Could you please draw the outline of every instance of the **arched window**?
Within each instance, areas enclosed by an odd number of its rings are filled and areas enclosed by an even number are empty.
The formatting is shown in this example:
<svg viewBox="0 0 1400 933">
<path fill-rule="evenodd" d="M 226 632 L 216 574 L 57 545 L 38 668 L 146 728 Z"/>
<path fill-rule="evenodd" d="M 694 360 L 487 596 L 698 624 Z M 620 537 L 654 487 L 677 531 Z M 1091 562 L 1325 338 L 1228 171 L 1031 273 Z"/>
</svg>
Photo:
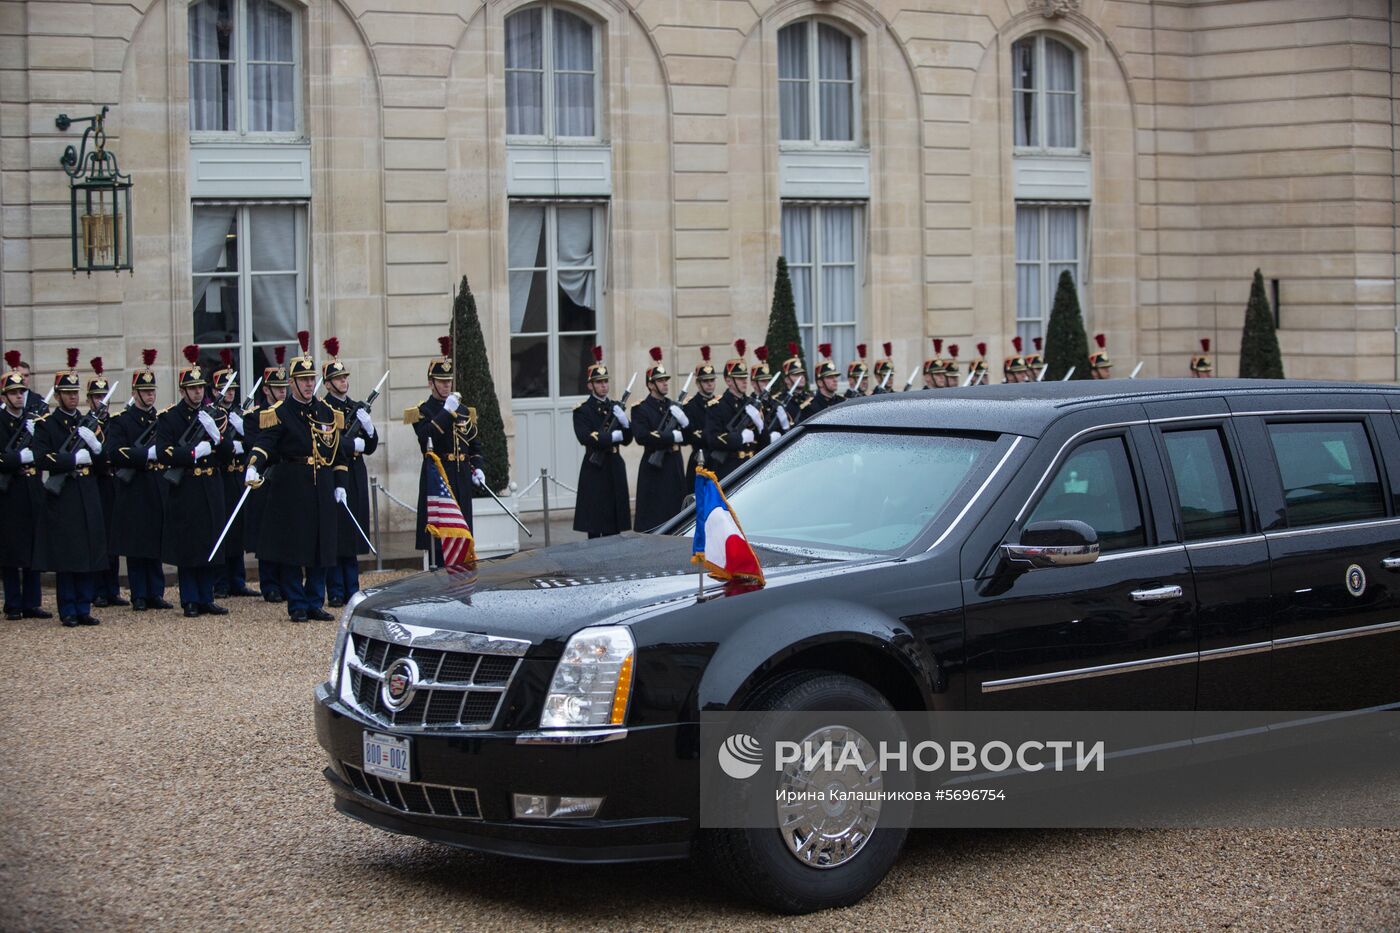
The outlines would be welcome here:
<svg viewBox="0 0 1400 933">
<path fill-rule="evenodd" d="M 1037 34 L 1020 39 L 1012 46 L 1014 110 L 1014 145 L 1019 148 L 1043 150 L 1078 151 L 1082 148 L 1080 124 L 1080 74 L 1079 57 L 1070 46 L 1044 34 Z"/>
<path fill-rule="evenodd" d="M 858 132 L 857 43 L 849 34 L 824 22 L 805 20 L 785 26 L 778 34 L 780 141 L 820 144 L 855 142 Z"/>
<path fill-rule="evenodd" d="M 188 7 L 188 31 L 190 82 L 190 130 L 195 133 L 295 135 L 299 133 L 300 63 L 300 15 L 293 9 L 274 0 L 198 0 Z"/>
<path fill-rule="evenodd" d="M 591 139 L 598 137 L 597 110 L 599 50 L 597 30 L 585 19 L 550 3 L 517 11 L 505 19 L 505 61 L 507 136 L 544 139 L 574 138 Z"/>
</svg>

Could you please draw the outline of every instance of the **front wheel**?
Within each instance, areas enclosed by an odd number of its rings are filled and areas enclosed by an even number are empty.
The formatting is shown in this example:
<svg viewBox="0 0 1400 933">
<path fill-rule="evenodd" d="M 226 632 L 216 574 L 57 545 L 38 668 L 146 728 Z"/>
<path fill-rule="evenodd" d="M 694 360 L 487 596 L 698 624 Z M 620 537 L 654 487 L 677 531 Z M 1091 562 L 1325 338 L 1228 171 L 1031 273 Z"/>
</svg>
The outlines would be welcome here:
<svg viewBox="0 0 1400 933">
<path fill-rule="evenodd" d="M 775 804 L 777 828 L 706 830 L 703 847 L 713 869 L 740 893 L 774 910 L 795 914 L 856 904 L 881 882 L 895 862 L 908 832 L 904 825 L 889 825 L 889 805 L 868 804 L 834 808 L 821 803 Z M 889 712 L 893 708 L 882 694 L 864 682 L 842 674 L 808 670 L 787 675 L 761 688 L 746 706 L 748 710 L 773 713 L 826 711 Z M 778 776 L 776 787 L 839 786 L 847 790 L 859 790 L 872 779 L 871 773 L 851 768 L 823 771 L 806 769 L 799 763 Z M 856 743 L 865 759 L 877 740 L 836 717 L 815 733 L 792 738 Z"/>
</svg>

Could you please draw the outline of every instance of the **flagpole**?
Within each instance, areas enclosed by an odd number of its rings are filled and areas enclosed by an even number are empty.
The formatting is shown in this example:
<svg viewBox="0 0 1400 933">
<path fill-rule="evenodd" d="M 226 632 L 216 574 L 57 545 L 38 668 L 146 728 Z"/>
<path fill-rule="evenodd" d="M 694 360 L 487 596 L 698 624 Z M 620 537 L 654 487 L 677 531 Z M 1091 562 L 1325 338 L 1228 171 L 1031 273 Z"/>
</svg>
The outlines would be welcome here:
<svg viewBox="0 0 1400 933">
<path fill-rule="evenodd" d="M 704 583 L 706 570 L 703 563 L 697 563 L 698 572 L 697 577 L 698 588 L 697 593 L 697 603 L 703 601 Z M 702 448 L 697 447 L 696 471 L 697 483 L 699 478 L 699 470 L 705 468 L 705 456 Z M 698 522 L 699 517 L 698 508 L 696 508 L 695 517 L 697 524 L 695 531 L 697 535 L 699 531 Z"/>
</svg>

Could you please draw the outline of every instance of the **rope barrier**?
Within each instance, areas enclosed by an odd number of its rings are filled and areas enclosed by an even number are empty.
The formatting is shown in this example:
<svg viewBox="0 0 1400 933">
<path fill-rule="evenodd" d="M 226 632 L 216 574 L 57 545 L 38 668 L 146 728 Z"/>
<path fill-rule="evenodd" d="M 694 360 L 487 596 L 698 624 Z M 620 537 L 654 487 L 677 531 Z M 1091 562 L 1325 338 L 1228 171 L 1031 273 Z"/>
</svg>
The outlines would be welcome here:
<svg viewBox="0 0 1400 933">
<path fill-rule="evenodd" d="M 412 512 L 416 515 L 417 511 L 416 507 L 410 506 L 405 503 L 392 494 L 386 487 L 381 484 L 378 488 L 388 499 L 397 504 L 406 510 Z"/>
</svg>

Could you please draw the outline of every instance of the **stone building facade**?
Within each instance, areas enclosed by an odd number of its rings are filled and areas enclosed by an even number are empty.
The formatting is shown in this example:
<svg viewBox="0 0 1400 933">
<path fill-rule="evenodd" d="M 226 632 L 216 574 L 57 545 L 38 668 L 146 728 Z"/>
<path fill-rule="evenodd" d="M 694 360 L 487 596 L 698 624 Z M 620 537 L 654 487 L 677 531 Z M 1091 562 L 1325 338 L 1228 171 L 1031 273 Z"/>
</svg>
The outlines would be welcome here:
<svg viewBox="0 0 1400 933">
<path fill-rule="evenodd" d="M 930 352 L 930 337 L 1004 356 L 1013 334 L 1040 334 L 1061 269 L 1077 280 L 1090 332 L 1103 332 L 1123 374 L 1141 361 L 1143 375 L 1182 375 L 1200 337 L 1214 340 L 1220 374 L 1233 374 L 1250 274 L 1258 266 L 1278 298 L 1284 363 L 1290 376 L 1397 381 L 1395 58 L 1400 15 L 1387 0 L 188 0 L 0 0 L 0 225 L 4 347 L 21 349 L 45 380 L 74 344 L 125 376 L 148 345 L 160 348 L 167 388 L 182 344 L 229 345 L 249 375 L 300 327 L 339 338 L 362 395 L 386 368 L 388 441 L 376 470 L 402 498 L 417 475 L 412 437 L 393 417 L 423 394 L 425 366 L 447 326 L 454 286 L 466 275 L 479 304 L 521 486 L 546 466 L 570 484 L 579 456 L 568 425 L 589 346 L 598 342 L 624 379 L 659 344 L 673 369 L 684 373 L 705 343 L 723 360 L 734 337 L 762 342 L 777 256 L 789 257 L 809 342 L 892 344 L 900 378 Z M 85 115 L 106 104 L 109 142 L 135 180 L 135 273 L 75 276 L 69 270 L 67 186 L 58 157 L 78 133 L 54 128 L 57 114 Z"/>
</svg>

